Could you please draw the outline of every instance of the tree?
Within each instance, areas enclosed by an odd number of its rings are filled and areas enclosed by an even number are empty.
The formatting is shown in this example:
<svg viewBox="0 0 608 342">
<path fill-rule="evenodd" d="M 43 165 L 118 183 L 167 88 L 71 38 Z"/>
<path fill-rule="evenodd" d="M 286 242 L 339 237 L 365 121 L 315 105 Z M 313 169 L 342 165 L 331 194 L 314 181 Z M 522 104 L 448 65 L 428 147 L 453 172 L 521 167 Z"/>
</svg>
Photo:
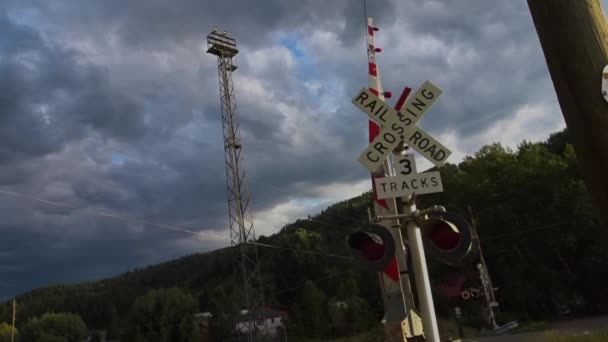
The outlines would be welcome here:
<svg viewBox="0 0 608 342">
<path fill-rule="evenodd" d="M 101 342 L 102 340 L 102 336 L 99 332 L 95 332 L 91 334 L 90 339 L 91 342 Z"/>
<path fill-rule="evenodd" d="M 348 301 L 348 316 L 351 323 L 351 332 L 357 333 L 362 332 L 369 330 L 372 326 L 378 322 L 370 306 L 366 301 L 361 298 L 355 297 Z"/>
<path fill-rule="evenodd" d="M 107 334 L 108 338 L 113 338 L 117 332 L 118 326 L 118 312 L 115 305 L 111 304 L 106 304 L 105 311 L 105 321 Z"/>
<path fill-rule="evenodd" d="M 327 335 L 329 324 L 328 313 L 326 303 L 326 295 L 312 281 L 307 280 L 304 285 L 300 296 L 297 311 L 297 323 L 299 332 L 308 336 L 318 337 Z"/>
<path fill-rule="evenodd" d="M 603 281 L 608 278 L 608 252 L 603 241 L 597 238 L 598 225 L 592 214 L 591 200 L 581 179 L 575 153 L 566 131 L 554 133 L 546 142 L 523 142 L 513 151 L 498 144 L 485 146 L 458 165 L 446 164 L 440 168 L 445 192 L 420 196 L 418 208 L 439 204 L 465 215 L 468 205 L 472 207 L 486 261 L 494 285 L 500 288 L 497 295 L 502 314 L 514 316 L 500 321 L 531 319 L 548 320 L 555 318 L 565 306 L 577 315 L 608 314 L 608 298 Z M 40 316 L 47 310 L 95 310 L 100 313 L 81 317 L 100 321 L 99 325 L 85 320 L 88 326 L 108 329 L 114 319 L 119 327 L 135 326 L 125 340 L 134 342 L 159 341 L 172 330 L 189 331 L 189 321 L 168 322 L 171 318 L 179 317 L 164 303 L 171 302 L 154 295 L 149 310 L 135 310 L 134 300 L 152 288 L 161 288 L 163 284 L 186 284 L 198 295 L 203 287 L 201 311 L 211 311 L 212 342 L 234 334 L 234 314 L 238 312 L 240 301 L 231 274 L 229 249 L 219 252 L 180 259 L 94 284 L 51 287 L 21 295 L 17 321 L 22 322 L 33 316 Z M 266 296 L 267 303 L 273 301 L 290 310 L 290 336 L 328 339 L 332 321 L 335 335 L 345 335 L 379 322 L 382 310 L 382 302 L 376 273 L 361 270 L 348 259 L 334 258 L 268 248 L 260 250 L 260 260 L 275 297 Z M 332 205 L 319 214 L 286 226 L 281 232 L 268 237 L 267 244 L 328 252 L 349 256 L 345 235 L 360 227 L 355 221 L 367 222 L 366 209 L 372 202 L 369 192 L 358 197 Z M 442 285 L 451 286 L 453 278 L 465 277 L 462 288 L 479 287 L 479 274 L 475 266 L 477 258 L 474 254 L 458 268 L 439 264 L 427 258 L 435 291 Z M 477 322 L 483 298 L 462 301 L 458 290 L 452 298 L 440 291 L 434 292 L 437 314 L 444 317 L 453 316 L 453 305 L 461 306 L 466 316 Z M 0 321 L 9 322 L 12 315 L 11 302 L 0 303 Z M 125 319 L 132 308 L 144 318 L 131 321 Z M 58 339 L 47 334 L 34 341 Z M 158 337 L 151 337 L 150 331 L 158 331 Z M 344 215 L 352 220 L 343 223 Z"/>
<path fill-rule="evenodd" d="M 359 296 L 359 289 L 357 281 L 352 275 L 347 274 L 344 280 L 340 282 L 338 289 L 338 298 L 341 300 L 348 300 Z"/>
<path fill-rule="evenodd" d="M 1 321 L 0 326 L 0 342 L 10 342 L 11 340 L 12 329 L 13 329 L 11 325 Z M 18 332 L 15 328 L 15 340 L 17 340 L 18 334 Z"/>
<path fill-rule="evenodd" d="M 357 279 L 353 274 L 347 273 L 340 282 L 338 286 L 337 297 L 330 302 L 329 311 L 329 315 L 331 318 L 334 331 L 341 335 L 351 335 L 358 332 L 366 331 L 375 323 L 379 321 L 376 317 L 372 309 L 365 299 L 359 297 L 359 288 Z"/>
<path fill-rule="evenodd" d="M 196 303 L 193 297 L 187 291 L 177 288 L 152 290 L 135 300 L 130 315 L 130 329 L 126 332 L 125 341 L 135 341 L 139 340 L 167 342 L 174 341 L 195 341 L 196 337 L 196 328 L 194 322 L 194 315 L 196 312 Z"/>
<path fill-rule="evenodd" d="M 30 319 L 22 328 L 21 341 L 54 342 L 80 342 L 88 335 L 88 330 L 86 325 L 78 315 L 67 313 L 45 313 L 42 317 Z"/>
<path fill-rule="evenodd" d="M 236 310 L 233 304 L 234 303 L 227 294 L 223 286 L 218 286 L 213 290 L 213 294 L 209 302 L 209 308 L 213 317 L 211 318 L 209 327 L 212 340 L 216 341 L 220 341 L 231 336 L 234 332 L 232 328 L 233 316 Z"/>
<path fill-rule="evenodd" d="M 527 0 L 540 41 L 561 109 L 570 133 L 583 177 L 594 204 L 596 213 L 603 224 L 604 230 L 608 229 L 608 158 L 608 137 L 605 133 L 608 129 L 608 104 L 602 97 L 600 90 L 602 71 L 608 62 L 608 46 L 605 39 L 608 35 L 608 26 L 599 0 L 574 1 L 570 0 Z"/>
</svg>

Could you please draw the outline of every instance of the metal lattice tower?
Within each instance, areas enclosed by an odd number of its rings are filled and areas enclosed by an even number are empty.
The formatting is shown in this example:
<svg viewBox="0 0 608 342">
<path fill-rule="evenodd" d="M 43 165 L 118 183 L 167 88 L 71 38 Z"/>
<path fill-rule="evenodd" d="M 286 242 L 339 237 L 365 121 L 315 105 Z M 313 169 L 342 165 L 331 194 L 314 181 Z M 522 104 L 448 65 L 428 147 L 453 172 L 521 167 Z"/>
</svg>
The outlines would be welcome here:
<svg viewBox="0 0 608 342">
<path fill-rule="evenodd" d="M 228 202 L 231 246 L 235 248 L 233 259 L 234 273 L 239 283 L 245 307 L 248 313 L 238 325 L 243 332 L 248 332 L 248 341 L 255 341 L 257 332 L 255 312 L 264 302 L 263 289 L 258 261 L 257 246 L 249 243 L 255 240 L 255 234 L 252 215 L 249 205 L 250 199 L 246 179 L 246 174 L 243 163 L 243 155 L 239 127 L 239 120 L 236 108 L 236 102 L 233 85 L 232 74 L 238 67 L 232 61 L 238 52 L 235 39 L 231 38 L 225 31 L 221 33 L 216 27 L 207 37 L 207 53 L 217 55 L 225 156 L 225 162 Z"/>
</svg>

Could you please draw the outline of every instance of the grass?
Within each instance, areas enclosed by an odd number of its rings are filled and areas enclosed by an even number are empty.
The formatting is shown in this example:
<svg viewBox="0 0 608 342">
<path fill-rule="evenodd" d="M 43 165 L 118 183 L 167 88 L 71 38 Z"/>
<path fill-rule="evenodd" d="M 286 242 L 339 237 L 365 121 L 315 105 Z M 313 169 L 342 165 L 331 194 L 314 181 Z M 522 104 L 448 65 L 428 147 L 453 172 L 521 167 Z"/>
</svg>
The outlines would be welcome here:
<svg viewBox="0 0 608 342">
<path fill-rule="evenodd" d="M 311 339 L 296 339 L 293 341 L 302 342 L 321 342 L 319 341 L 328 342 L 384 342 L 384 335 L 383 330 L 381 324 L 379 326 L 367 332 L 363 333 L 353 336 L 340 338 L 318 339 L 313 340 Z"/>
<path fill-rule="evenodd" d="M 540 331 L 548 329 L 547 328 L 547 323 L 543 321 L 534 321 L 530 322 L 526 322 L 520 323 L 519 327 L 518 327 L 514 329 L 510 332 L 512 334 L 523 333 Z"/>
<path fill-rule="evenodd" d="M 545 333 L 542 337 L 542 342 L 604 342 L 608 341 L 608 332 L 597 332 L 591 333 L 587 332 L 573 333 L 559 332 L 554 330 Z"/>
<path fill-rule="evenodd" d="M 354 336 L 327 340 L 325 341 L 338 342 L 380 342 L 384 341 L 384 335 L 382 326 L 378 326 L 377 328 L 371 331 Z M 458 331 L 456 323 L 454 320 L 448 320 L 439 318 L 438 323 L 441 340 L 445 341 L 449 335 L 454 339 L 458 339 Z M 470 327 L 464 325 L 464 335 L 470 337 L 478 335 L 479 331 Z"/>
<path fill-rule="evenodd" d="M 380 342 L 384 341 L 384 335 L 383 330 L 381 326 L 377 326 L 376 328 L 370 331 L 353 336 L 331 340 L 331 341 L 336 342 Z"/>
<path fill-rule="evenodd" d="M 458 329 L 456 321 L 452 319 L 448 319 L 438 318 L 438 322 L 439 334 L 442 341 L 447 340 L 447 337 L 450 336 L 454 339 L 459 339 Z M 479 330 L 465 325 L 463 328 L 463 332 L 465 337 L 470 337 L 479 335 Z"/>
<path fill-rule="evenodd" d="M 321 342 L 319 341 L 328 342 L 384 342 L 384 333 L 382 325 L 379 325 L 368 332 L 358 334 L 354 336 L 340 338 L 318 339 L 301 339 L 295 338 L 294 341 L 299 342 Z M 446 319 L 439 318 L 438 323 L 441 340 L 445 341 L 449 335 L 455 340 L 458 339 L 458 329 L 455 321 Z M 479 330 L 464 325 L 464 333 L 466 337 L 478 336 Z"/>
</svg>

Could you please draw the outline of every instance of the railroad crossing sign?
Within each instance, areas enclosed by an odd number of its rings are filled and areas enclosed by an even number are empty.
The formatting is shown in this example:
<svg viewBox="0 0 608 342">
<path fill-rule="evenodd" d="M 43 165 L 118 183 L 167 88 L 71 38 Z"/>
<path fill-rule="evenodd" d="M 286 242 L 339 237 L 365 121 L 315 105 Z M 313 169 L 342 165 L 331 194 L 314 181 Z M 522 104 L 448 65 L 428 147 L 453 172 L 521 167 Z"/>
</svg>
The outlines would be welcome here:
<svg viewBox="0 0 608 342">
<path fill-rule="evenodd" d="M 391 177 L 375 178 L 375 184 L 376 192 L 379 199 L 384 199 L 402 197 L 415 193 L 419 195 L 423 194 L 434 193 L 443 191 L 443 187 L 439 171 L 418 173 L 416 167 L 414 155 L 409 154 L 395 157 L 394 164 L 397 176 Z"/>
<path fill-rule="evenodd" d="M 402 175 L 401 176 L 377 178 L 373 181 L 375 181 L 377 195 L 379 199 L 402 197 L 416 193 L 417 195 L 441 192 L 443 191 L 443 187 L 439 171 L 431 171 L 433 172 L 415 173 L 406 176 Z"/>
<path fill-rule="evenodd" d="M 351 101 L 373 120 L 383 127 L 380 133 L 357 159 L 373 173 L 379 167 L 398 144 L 402 141 L 412 147 L 427 159 L 437 166 L 442 165 L 451 154 L 450 150 L 415 125 L 430 108 L 440 95 L 442 91 L 427 80 L 407 102 L 402 110 L 398 112 L 368 90 L 363 88 Z M 413 156 L 408 155 L 396 158 L 395 165 L 398 175 L 394 177 L 375 178 L 375 184 L 378 198 L 383 199 L 407 196 L 413 193 L 424 194 L 442 192 L 443 188 L 439 171 L 417 173 Z"/>
<path fill-rule="evenodd" d="M 408 101 L 400 112 L 393 109 L 382 100 L 366 89 L 362 89 L 351 101 L 373 120 L 382 126 L 382 130 L 361 155 L 358 160 L 373 173 L 378 168 L 401 141 L 412 147 L 427 159 L 437 166 L 442 165 L 452 152 L 415 125 L 443 92 L 427 80 Z"/>
</svg>

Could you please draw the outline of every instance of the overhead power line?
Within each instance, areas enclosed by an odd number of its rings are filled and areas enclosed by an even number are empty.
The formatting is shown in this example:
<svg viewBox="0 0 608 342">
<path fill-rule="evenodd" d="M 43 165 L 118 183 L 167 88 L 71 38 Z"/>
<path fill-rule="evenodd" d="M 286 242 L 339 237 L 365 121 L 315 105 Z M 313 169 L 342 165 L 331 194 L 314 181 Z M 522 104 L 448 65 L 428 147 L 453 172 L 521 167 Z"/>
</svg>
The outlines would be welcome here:
<svg viewBox="0 0 608 342">
<path fill-rule="evenodd" d="M 83 213 L 96 215 L 124 221 L 134 223 L 142 224 L 167 229 L 189 233 L 215 239 L 224 240 L 230 240 L 226 237 L 212 234 L 199 231 L 195 231 L 171 225 L 161 224 L 130 217 L 124 216 L 102 211 L 91 209 L 86 209 L 73 205 L 52 201 L 29 195 L 3 190 L 0 189 L 0 193 L 6 195 L 31 200 L 50 205 L 62 207 L 82 211 Z"/>
<path fill-rule="evenodd" d="M 538 231 L 544 230 L 561 226 L 572 225 L 578 223 L 577 221 L 570 221 L 568 222 L 558 222 L 537 227 L 533 228 L 515 231 L 508 233 L 491 236 L 479 239 L 482 241 L 487 241 L 497 239 L 525 234 Z"/>
<path fill-rule="evenodd" d="M 227 237 L 192 230 L 170 225 L 156 223 L 139 219 L 96 210 L 81 208 L 77 206 L 54 201 L 47 200 L 39 197 L 4 190 L 0 189 L 0 194 L 6 195 L 23 199 L 27 199 L 49 205 L 58 206 L 82 211 L 82 213 L 100 216 L 113 219 L 152 226 L 160 228 L 167 229 L 210 238 L 227 241 L 231 239 Z M 353 259 L 349 256 L 339 255 L 321 251 L 308 250 L 272 245 L 263 243 L 253 242 L 247 243 L 263 247 L 272 248 L 307 254 L 312 254 L 324 256 L 348 259 Z"/>
<path fill-rule="evenodd" d="M 85 209 L 77 206 L 49 200 L 34 196 L 0 189 L 0 193 L 8 196 L 35 201 L 40 203 L 72 209 L 81 211 L 81 213 L 99 216 L 127 222 L 142 224 L 155 227 L 177 231 L 199 236 L 220 240 L 228 241 L 229 238 L 222 236 L 184 228 L 172 225 L 161 224 L 139 219 L 97 210 L 89 209 Z M 568 221 L 570 222 L 558 222 L 533 228 L 514 231 L 508 233 L 479 238 L 483 241 L 487 241 L 515 236 L 567 225 L 576 224 L 577 222 Z M 340 255 L 322 251 L 308 250 L 279 246 L 256 242 L 247 242 L 258 246 L 300 253 L 347 259 L 354 259 L 350 256 Z M 303 218 L 303 220 L 308 220 L 334 227 L 337 225 L 310 218 Z M 367 221 L 359 221 L 363 224 Z"/>
<path fill-rule="evenodd" d="M 296 252 L 305 254 L 309 254 L 325 256 L 332 257 L 348 259 L 350 260 L 355 258 L 349 256 L 339 255 L 326 252 L 310 250 L 304 250 L 295 248 L 285 247 L 267 244 L 255 242 L 247 242 L 250 244 L 265 247 L 278 249 Z"/>
<path fill-rule="evenodd" d="M 330 279 L 341 276 L 356 269 L 355 267 L 347 269 L 346 269 L 323 277 L 312 280 L 308 279 L 316 285 L 322 281 Z M 287 292 L 296 290 L 305 286 L 306 284 L 305 282 L 295 287 L 285 288 L 274 292 L 275 296 L 276 295 Z"/>
</svg>

